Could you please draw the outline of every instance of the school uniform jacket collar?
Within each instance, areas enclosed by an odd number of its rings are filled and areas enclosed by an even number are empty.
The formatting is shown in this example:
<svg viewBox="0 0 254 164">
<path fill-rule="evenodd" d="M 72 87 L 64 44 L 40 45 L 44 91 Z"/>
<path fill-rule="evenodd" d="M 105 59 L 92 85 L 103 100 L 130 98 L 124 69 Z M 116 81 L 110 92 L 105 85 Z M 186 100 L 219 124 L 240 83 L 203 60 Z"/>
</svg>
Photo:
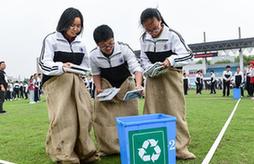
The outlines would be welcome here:
<svg viewBox="0 0 254 164">
<path fill-rule="evenodd" d="M 169 37 L 169 28 L 168 27 L 164 25 L 163 28 L 162 32 L 161 33 L 158 38 L 152 38 L 152 36 L 148 33 L 146 32 L 144 39 L 144 41 L 150 41 L 155 42 L 155 40 L 160 41 L 164 40 L 162 41 L 168 41 Z"/>
<path fill-rule="evenodd" d="M 68 42 L 66 38 L 64 37 L 62 33 L 58 32 L 56 32 L 56 39 L 60 41 L 64 41 Z M 73 39 L 72 43 L 77 42 L 81 42 L 82 40 L 81 41 L 81 36 L 79 35 L 77 36 L 76 36 L 74 40 Z"/>
<path fill-rule="evenodd" d="M 109 57 L 109 58 L 113 58 L 112 57 L 117 55 L 121 53 L 121 50 L 119 45 L 118 42 L 116 42 L 114 48 L 113 52 Z M 103 54 L 99 48 L 98 46 L 97 49 L 98 53 L 99 51 L 97 58 L 106 58 L 107 60 L 107 57 L 103 55 Z"/>
</svg>

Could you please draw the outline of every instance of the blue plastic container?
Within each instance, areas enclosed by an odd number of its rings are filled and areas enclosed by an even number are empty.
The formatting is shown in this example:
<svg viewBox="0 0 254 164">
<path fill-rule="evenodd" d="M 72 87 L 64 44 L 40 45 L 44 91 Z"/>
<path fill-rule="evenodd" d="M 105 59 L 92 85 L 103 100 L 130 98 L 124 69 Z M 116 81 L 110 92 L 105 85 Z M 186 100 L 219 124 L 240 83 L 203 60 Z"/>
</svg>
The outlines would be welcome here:
<svg viewBox="0 0 254 164">
<path fill-rule="evenodd" d="M 241 93 L 240 88 L 233 88 L 233 97 L 236 101 L 237 100 L 241 98 Z"/>
<path fill-rule="evenodd" d="M 175 164 L 176 162 L 175 137 L 176 139 L 176 118 L 172 116 L 163 114 L 148 114 L 148 115 L 121 117 L 116 118 L 120 148 L 121 164 Z"/>
</svg>

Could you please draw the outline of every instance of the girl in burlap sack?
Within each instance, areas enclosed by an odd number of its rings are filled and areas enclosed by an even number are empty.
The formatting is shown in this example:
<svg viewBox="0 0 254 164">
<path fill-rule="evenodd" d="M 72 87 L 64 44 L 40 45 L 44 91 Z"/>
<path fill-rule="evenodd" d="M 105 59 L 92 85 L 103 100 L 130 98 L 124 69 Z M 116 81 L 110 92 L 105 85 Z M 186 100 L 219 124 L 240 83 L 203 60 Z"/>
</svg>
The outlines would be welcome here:
<svg viewBox="0 0 254 164">
<path fill-rule="evenodd" d="M 127 44 L 122 43 L 114 41 L 113 31 L 109 26 L 105 25 L 101 25 L 95 29 L 93 36 L 95 41 L 98 47 L 91 51 L 90 58 L 90 64 L 96 89 L 96 94 L 101 93 L 104 89 L 113 87 L 120 88 L 119 93 L 110 101 L 98 101 L 98 99 L 95 100 L 94 117 L 94 128 L 99 149 L 102 155 L 106 155 L 119 153 L 119 148 L 117 132 L 115 124 L 115 117 L 122 116 L 138 115 L 138 104 L 137 100 L 123 101 L 124 94 L 128 91 L 137 88 L 141 88 L 142 78 L 142 70 L 133 52 Z M 131 76 L 131 73 L 135 75 L 136 84 Z"/>
<path fill-rule="evenodd" d="M 70 72 L 68 74 L 66 70 L 70 70 L 71 66 L 76 65 L 80 66 L 80 69 L 88 67 L 88 55 L 86 52 L 85 46 L 81 39 L 80 34 L 83 29 L 83 17 L 79 10 L 72 8 L 68 8 L 62 14 L 57 27 L 57 31 L 48 35 L 44 40 L 41 54 L 39 62 L 40 67 L 43 73 L 43 78 L 42 82 L 43 88 L 46 98 L 48 108 L 49 122 L 50 123 L 46 142 L 46 151 L 53 161 L 60 163 L 65 163 L 78 164 L 78 163 L 94 161 L 99 158 L 95 145 L 91 139 L 90 134 L 92 115 L 92 103 L 88 92 L 85 87 L 84 83 L 81 79 L 78 74 Z"/>
<path fill-rule="evenodd" d="M 183 91 L 182 73 L 181 69 L 183 62 L 187 60 L 192 58 L 191 52 L 187 45 L 184 42 L 183 38 L 179 34 L 168 27 L 160 13 L 157 9 L 153 8 L 148 8 L 142 12 L 140 19 L 142 26 L 144 27 L 145 31 L 141 38 L 141 64 L 144 70 L 148 69 L 153 63 L 159 62 L 165 68 L 164 73 L 154 77 L 146 77 L 145 96 L 144 114 L 157 113 L 163 113 L 175 116 L 177 120 L 176 123 L 177 127 L 176 148 L 176 153 L 178 158 L 185 159 L 192 159 L 196 158 L 195 155 L 188 151 L 187 147 L 190 142 L 190 137 L 185 114 L 185 101 Z"/>
</svg>

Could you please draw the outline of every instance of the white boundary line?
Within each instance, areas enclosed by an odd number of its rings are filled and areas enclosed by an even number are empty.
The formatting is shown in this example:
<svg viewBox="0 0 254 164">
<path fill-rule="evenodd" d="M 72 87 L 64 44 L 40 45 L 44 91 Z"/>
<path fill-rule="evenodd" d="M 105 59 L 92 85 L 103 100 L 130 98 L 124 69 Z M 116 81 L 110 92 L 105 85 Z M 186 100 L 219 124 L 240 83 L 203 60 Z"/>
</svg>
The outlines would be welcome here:
<svg viewBox="0 0 254 164">
<path fill-rule="evenodd" d="M 237 108 L 239 103 L 242 100 L 240 99 L 239 99 L 236 104 L 228 119 L 224 125 L 222 129 L 216 139 L 214 143 L 210 149 L 206 156 L 202 162 L 202 164 L 209 164 L 209 163 L 213 156 L 223 136 L 226 130 L 232 119 Z"/>
<path fill-rule="evenodd" d="M 15 164 L 7 161 L 1 160 L 0 160 L 0 164 Z"/>
</svg>

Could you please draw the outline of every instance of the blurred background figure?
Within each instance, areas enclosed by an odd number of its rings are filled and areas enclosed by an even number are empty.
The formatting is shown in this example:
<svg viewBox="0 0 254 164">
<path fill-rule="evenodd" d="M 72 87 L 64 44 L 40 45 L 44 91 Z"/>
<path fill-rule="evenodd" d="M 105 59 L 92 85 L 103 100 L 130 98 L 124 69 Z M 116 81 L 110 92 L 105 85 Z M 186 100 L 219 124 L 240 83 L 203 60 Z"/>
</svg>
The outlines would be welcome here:
<svg viewBox="0 0 254 164">
<path fill-rule="evenodd" d="M 240 67 L 237 67 L 237 70 L 234 75 L 234 80 L 235 88 L 240 88 L 241 92 L 241 96 L 244 96 L 243 84 L 244 78 L 242 71 L 241 72 Z"/>
<path fill-rule="evenodd" d="M 211 77 L 210 75 L 211 79 L 211 90 L 210 94 L 216 94 L 215 86 L 216 84 L 216 79 L 214 71 L 212 69 L 211 73 Z"/>
<path fill-rule="evenodd" d="M 7 112 L 3 109 L 3 105 L 5 100 L 5 93 L 7 89 L 8 84 L 7 81 L 6 73 L 4 71 L 6 67 L 6 65 L 4 61 L 0 61 L 0 114 L 5 113 Z"/>
<path fill-rule="evenodd" d="M 228 97 L 230 94 L 230 86 L 232 75 L 231 68 L 228 64 L 226 67 L 226 69 L 223 73 L 223 96 L 225 96 L 225 93 Z"/>
<path fill-rule="evenodd" d="M 188 95 L 187 91 L 188 93 L 188 83 L 189 85 L 188 79 L 189 81 L 187 74 L 186 76 L 186 72 L 184 72 L 183 75 L 183 83 L 184 91 L 184 95 Z"/>
</svg>

